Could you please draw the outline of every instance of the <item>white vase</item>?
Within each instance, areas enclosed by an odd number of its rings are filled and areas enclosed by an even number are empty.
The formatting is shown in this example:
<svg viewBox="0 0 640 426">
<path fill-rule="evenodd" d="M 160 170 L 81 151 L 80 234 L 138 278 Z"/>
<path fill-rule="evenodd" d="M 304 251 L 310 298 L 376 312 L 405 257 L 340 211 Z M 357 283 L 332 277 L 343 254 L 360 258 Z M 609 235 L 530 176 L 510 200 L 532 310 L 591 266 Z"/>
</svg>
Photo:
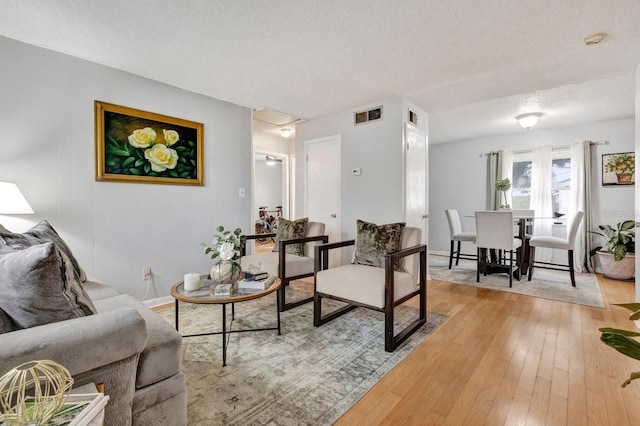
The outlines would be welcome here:
<svg viewBox="0 0 640 426">
<path fill-rule="evenodd" d="M 221 261 L 217 263 L 212 267 L 210 272 L 210 276 L 213 282 L 216 283 L 235 284 L 240 278 L 242 273 L 241 266 L 238 262 L 232 260 L 230 261 Z"/>
</svg>

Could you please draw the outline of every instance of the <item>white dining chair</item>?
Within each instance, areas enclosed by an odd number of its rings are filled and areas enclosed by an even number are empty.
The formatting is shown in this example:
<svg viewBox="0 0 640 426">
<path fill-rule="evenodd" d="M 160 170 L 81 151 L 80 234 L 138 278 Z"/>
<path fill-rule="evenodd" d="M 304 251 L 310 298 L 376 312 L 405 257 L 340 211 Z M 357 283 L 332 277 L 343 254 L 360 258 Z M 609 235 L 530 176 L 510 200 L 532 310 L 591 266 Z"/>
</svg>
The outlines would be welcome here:
<svg viewBox="0 0 640 426">
<path fill-rule="evenodd" d="M 576 236 L 581 222 L 585 212 L 577 211 L 569 221 L 568 228 L 567 239 L 549 236 L 533 236 L 529 241 L 529 260 L 528 281 L 532 280 L 535 261 L 535 248 L 549 248 L 554 249 L 567 250 L 568 254 L 568 265 L 563 265 L 546 262 L 537 262 L 537 267 L 548 269 L 562 270 L 569 271 L 572 286 L 576 288 L 573 256 L 573 252 L 575 245 Z"/>
<path fill-rule="evenodd" d="M 516 273 L 519 281 L 520 275 L 517 262 L 514 266 L 514 251 L 518 250 L 522 245 L 522 240 L 513 237 L 513 211 L 476 211 L 476 221 L 477 268 L 477 282 L 480 282 L 480 275 L 481 269 L 484 274 L 495 272 L 504 272 L 509 274 L 509 287 L 512 287 L 513 274 Z M 489 252 L 493 250 L 509 252 L 508 266 L 500 254 L 494 255 Z"/>
<path fill-rule="evenodd" d="M 450 245 L 449 268 L 450 270 L 452 267 L 452 262 L 455 254 L 456 260 L 456 266 L 458 265 L 460 257 L 464 259 L 471 259 L 476 260 L 475 256 L 467 254 L 461 254 L 461 242 L 467 242 L 476 243 L 476 232 L 463 232 L 459 214 L 456 209 L 446 209 L 445 211 L 449 225 L 450 237 Z M 453 248 L 457 242 L 457 249 Z"/>
</svg>

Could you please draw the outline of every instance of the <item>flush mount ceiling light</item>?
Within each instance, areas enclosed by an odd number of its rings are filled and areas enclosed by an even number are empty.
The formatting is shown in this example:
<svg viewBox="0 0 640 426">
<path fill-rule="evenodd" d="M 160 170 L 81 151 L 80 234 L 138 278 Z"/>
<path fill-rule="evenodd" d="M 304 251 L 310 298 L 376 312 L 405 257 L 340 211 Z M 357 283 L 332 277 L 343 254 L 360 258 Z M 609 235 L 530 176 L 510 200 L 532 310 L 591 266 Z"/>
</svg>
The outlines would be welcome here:
<svg viewBox="0 0 640 426">
<path fill-rule="evenodd" d="M 600 43 L 604 41 L 607 37 L 609 35 L 606 33 L 597 33 L 584 38 L 584 44 L 587 46 L 595 45 Z"/>
<path fill-rule="evenodd" d="M 277 160 L 275 156 L 270 155 L 266 155 L 266 164 L 269 166 L 273 166 L 275 165 Z"/>
<path fill-rule="evenodd" d="M 527 130 L 533 127 L 537 124 L 538 120 L 543 114 L 535 112 L 533 113 L 528 113 L 517 116 L 516 118 L 521 126 Z"/>
<path fill-rule="evenodd" d="M 283 137 L 287 138 L 292 135 L 292 130 L 289 128 L 282 128 L 281 130 L 280 128 L 280 132 L 282 136 Z"/>
</svg>

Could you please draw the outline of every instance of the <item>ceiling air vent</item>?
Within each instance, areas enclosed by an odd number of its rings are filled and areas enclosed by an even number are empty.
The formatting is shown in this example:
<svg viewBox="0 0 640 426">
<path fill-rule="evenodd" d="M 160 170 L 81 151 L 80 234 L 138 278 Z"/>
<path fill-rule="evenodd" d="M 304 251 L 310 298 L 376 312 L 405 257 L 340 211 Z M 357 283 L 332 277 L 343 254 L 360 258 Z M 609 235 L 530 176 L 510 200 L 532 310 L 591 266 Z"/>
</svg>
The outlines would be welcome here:
<svg viewBox="0 0 640 426">
<path fill-rule="evenodd" d="M 380 120 L 382 117 L 382 106 L 379 106 L 372 109 L 364 111 L 361 111 L 354 113 L 354 124 L 357 125 L 363 124 L 372 121 Z"/>
</svg>

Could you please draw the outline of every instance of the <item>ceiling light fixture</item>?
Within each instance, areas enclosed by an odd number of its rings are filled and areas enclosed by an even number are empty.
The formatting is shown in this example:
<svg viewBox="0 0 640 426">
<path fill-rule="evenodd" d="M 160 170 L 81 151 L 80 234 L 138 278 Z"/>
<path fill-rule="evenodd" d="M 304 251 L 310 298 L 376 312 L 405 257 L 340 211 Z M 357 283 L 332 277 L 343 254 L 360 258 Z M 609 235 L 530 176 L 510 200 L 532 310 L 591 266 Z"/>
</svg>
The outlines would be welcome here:
<svg viewBox="0 0 640 426">
<path fill-rule="evenodd" d="M 275 156 L 270 155 L 266 155 L 266 164 L 269 166 L 273 166 L 275 165 L 277 160 Z"/>
<path fill-rule="evenodd" d="M 598 44 L 602 42 L 608 37 L 608 33 L 597 33 L 584 38 L 584 43 L 586 46 L 590 46 Z"/>
<path fill-rule="evenodd" d="M 537 124 L 539 118 L 544 114 L 535 112 L 533 113 L 528 113 L 517 116 L 516 119 L 522 127 L 528 130 L 533 127 Z"/>
<path fill-rule="evenodd" d="M 287 138 L 292 135 L 292 130 L 289 128 L 282 128 L 281 130 L 280 128 L 280 132 L 282 136 L 283 137 Z"/>
</svg>

